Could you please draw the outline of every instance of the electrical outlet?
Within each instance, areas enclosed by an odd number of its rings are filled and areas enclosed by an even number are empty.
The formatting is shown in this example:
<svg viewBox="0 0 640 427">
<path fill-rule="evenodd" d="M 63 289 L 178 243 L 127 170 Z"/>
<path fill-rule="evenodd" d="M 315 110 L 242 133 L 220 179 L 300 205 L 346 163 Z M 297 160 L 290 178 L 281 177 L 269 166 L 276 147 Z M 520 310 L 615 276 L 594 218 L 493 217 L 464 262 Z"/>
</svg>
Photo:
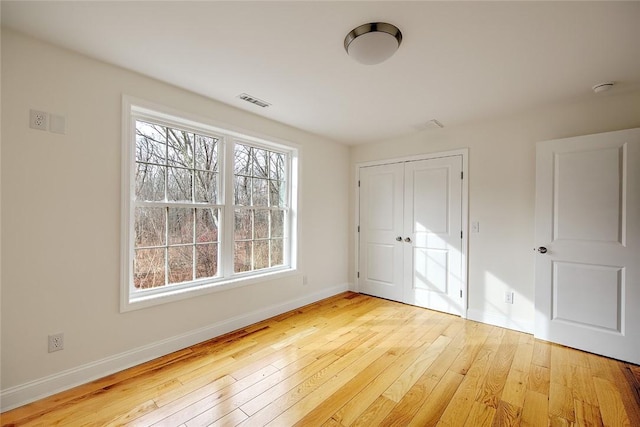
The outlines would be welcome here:
<svg viewBox="0 0 640 427">
<path fill-rule="evenodd" d="M 478 221 L 473 221 L 471 225 L 471 232 L 474 233 L 478 233 L 480 232 L 480 228 L 479 223 Z"/>
<path fill-rule="evenodd" d="M 34 110 L 30 110 L 30 120 L 29 124 L 32 129 L 47 131 L 48 127 L 48 113 Z"/>
<path fill-rule="evenodd" d="M 49 335 L 48 338 L 48 351 L 49 353 L 57 351 L 63 350 L 64 346 L 64 334 L 62 333 L 57 333 L 59 334 Z"/>
<path fill-rule="evenodd" d="M 506 291 L 504 295 L 504 302 L 509 304 L 513 304 L 514 302 L 514 293 L 509 291 Z"/>
<path fill-rule="evenodd" d="M 304 275 L 302 277 L 302 284 L 306 286 L 307 284 L 308 286 L 308 276 Z"/>
</svg>

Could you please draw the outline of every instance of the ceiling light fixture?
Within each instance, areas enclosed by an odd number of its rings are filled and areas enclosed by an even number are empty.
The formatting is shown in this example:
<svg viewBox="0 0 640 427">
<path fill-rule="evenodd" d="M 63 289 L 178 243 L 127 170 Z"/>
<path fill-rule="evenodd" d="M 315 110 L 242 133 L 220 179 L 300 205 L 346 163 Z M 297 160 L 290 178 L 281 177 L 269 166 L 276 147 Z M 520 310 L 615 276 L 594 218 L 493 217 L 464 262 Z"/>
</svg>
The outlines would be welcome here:
<svg viewBox="0 0 640 427">
<path fill-rule="evenodd" d="M 614 82 L 602 82 L 604 83 L 600 83 L 593 86 L 592 89 L 594 93 L 598 93 L 602 92 L 607 91 L 613 88 L 614 84 Z"/>
<path fill-rule="evenodd" d="M 402 33 L 397 27 L 388 23 L 376 22 L 362 25 L 349 32 L 345 38 L 344 43 L 344 47 L 348 54 L 357 61 L 366 65 L 371 65 L 380 63 L 391 57 L 399 47 L 402 41 Z"/>
</svg>

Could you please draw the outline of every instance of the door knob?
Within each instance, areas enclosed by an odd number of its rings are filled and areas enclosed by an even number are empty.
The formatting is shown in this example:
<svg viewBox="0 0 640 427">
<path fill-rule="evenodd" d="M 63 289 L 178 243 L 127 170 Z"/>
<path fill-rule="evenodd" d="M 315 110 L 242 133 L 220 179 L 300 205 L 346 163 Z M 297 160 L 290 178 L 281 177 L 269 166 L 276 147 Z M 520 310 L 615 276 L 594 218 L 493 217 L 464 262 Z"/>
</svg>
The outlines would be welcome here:
<svg viewBox="0 0 640 427">
<path fill-rule="evenodd" d="M 409 243 L 411 242 L 411 238 L 410 237 L 406 237 L 404 240 L 404 241 Z"/>
<path fill-rule="evenodd" d="M 397 236 L 395 240 L 399 242 L 403 241 L 402 240 L 402 237 L 401 236 Z"/>
<path fill-rule="evenodd" d="M 541 246 L 537 249 L 539 253 L 543 254 L 547 253 L 547 248 L 543 246 Z"/>
</svg>

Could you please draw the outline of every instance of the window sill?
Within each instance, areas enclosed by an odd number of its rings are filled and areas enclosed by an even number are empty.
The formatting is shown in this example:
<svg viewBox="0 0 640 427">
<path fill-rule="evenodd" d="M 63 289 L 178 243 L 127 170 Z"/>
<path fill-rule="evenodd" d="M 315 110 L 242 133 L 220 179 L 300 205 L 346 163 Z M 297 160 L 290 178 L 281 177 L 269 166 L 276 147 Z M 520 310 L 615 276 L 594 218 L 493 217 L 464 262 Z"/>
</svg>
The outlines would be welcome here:
<svg viewBox="0 0 640 427">
<path fill-rule="evenodd" d="M 285 268 L 280 270 L 268 272 L 259 275 L 241 276 L 229 279 L 184 287 L 180 287 L 156 293 L 151 293 L 139 292 L 123 296 L 121 303 L 120 312 L 127 312 L 190 298 L 202 295 L 234 289 L 259 283 L 293 276 L 299 274 L 295 268 Z"/>
</svg>

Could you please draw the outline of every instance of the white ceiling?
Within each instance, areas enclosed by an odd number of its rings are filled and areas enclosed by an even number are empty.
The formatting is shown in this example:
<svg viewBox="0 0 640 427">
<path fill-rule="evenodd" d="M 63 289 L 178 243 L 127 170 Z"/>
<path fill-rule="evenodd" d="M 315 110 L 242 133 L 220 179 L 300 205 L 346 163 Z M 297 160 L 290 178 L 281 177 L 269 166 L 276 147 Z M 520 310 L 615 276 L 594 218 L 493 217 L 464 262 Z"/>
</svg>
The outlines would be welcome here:
<svg viewBox="0 0 640 427">
<path fill-rule="evenodd" d="M 613 93 L 640 90 L 640 2 L 422 2 L 418 1 L 292 2 L 150 2 L 23 2 L 1 1 L 2 24 L 50 42 L 141 73 L 254 113 L 348 144 L 377 141 L 424 130 L 426 121 L 436 118 L 447 127 L 595 96 L 590 89 L 594 84 L 609 80 L 617 81 Z M 364 66 L 347 57 L 342 44 L 347 33 L 360 24 L 384 20 L 401 28 L 404 39 L 396 55 L 380 65 Z M 243 91 L 274 105 L 263 109 L 236 98 Z"/>
</svg>

